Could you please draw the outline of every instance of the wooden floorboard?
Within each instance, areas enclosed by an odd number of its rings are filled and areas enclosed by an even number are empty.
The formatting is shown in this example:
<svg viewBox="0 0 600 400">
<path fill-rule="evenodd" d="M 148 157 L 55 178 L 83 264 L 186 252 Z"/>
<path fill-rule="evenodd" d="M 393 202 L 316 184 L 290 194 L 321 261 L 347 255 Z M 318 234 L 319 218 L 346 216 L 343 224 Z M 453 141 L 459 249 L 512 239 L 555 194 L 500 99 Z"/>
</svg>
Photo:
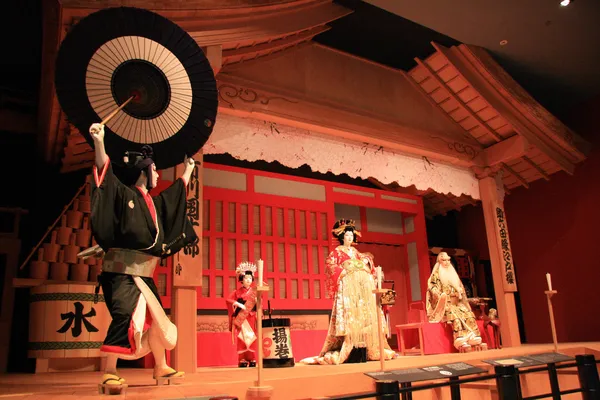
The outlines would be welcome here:
<svg viewBox="0 0 600 400">
<path fill-rule="evenodd" d="M 272 399 L 288 400 L 374 391 L 374 380 L 363 373 L 379 371 L 379 361 L 360 364 L 347 364 L 335 366 L 307 365 L 298 364 L 292 368 L 265 369 L 263 373 L 264 384 L 274 388 Z M 219 367 L 217 368 L 200 368 L 194 373 L 188 373 L 182 384 L 167 386 L 156 386 L 150 369 L 121 369 L 121 374 L 129 385 L 126 393 L 114 398 L 139 399 L 207 399 L 212 396 L 223 395 L 235 396 L 244 400 L 247 389 L 255 384 L 256 368 Z M 14 400 L 63 399 L 67 400 L 101 398 L 107 397 L 98 393 L 97 385 L 101 377 L 101 372 L 55 372 L 38 374 L 8 374 L 0 375 L 0 400 L 7 399 Z M 540 344 L 469 353 L 402 357 L 385 363 L 386 370 L 392 370 L 430 366 L 462 361 L 481 367 L 489 367 L 480 360 L 486 359 L 535 354 L 554 351 L 552 344 Z M 595 354 L 598 359 L 600 352 L 600 342 L 559 344 L 559 352 L 573 356 L 580 354 Z M 488 390 L 490 385 L 480 385 Z"/>
</svg>

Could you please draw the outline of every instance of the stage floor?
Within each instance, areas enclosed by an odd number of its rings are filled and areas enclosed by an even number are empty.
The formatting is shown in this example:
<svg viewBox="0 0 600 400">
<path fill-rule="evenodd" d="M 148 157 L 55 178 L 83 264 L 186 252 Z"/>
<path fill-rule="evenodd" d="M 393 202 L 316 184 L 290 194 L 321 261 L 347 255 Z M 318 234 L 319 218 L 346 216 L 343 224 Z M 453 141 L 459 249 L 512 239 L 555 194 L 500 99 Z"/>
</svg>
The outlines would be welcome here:
<svg viewBox="0 0 600 400">
<path fill-rule="evenodd" d="M 369 391 L 374 390 L 374 380 L 363 373 L 378 371 L 380 365 L 378 361 L 361 364 L 347 364 L 335 366 L 327 366 L 297 365 L 293 368 L 265 369 L 263 373 L 263 385 L 274 387 L 272 399 L 283 400 L 304 399 Z M 178 385 L 164 386 L 156 386 L 152 378 L 152 369 L 122 369 L 121 373 L 129 385 L 126 393 L 118 398 L 135 399 L 207 399 L 211 396 L 222 395 L 237 396 L 240 400 L 244 399 L 248 387 L 253 386 L 257 377 L 256 368 L 200 368 L 194 373 L 188 373 L 184 382 Z M 78 372 L 73 373 L 19 374 L 8 374 L 0 375 L 0 400 L 5 399 L 15 400 L 62 399 L 67 400 L 99 398 L 106 397 L 98 394 L 97 385 L 101 376 L 101 372 Z M 552 344 L 526 345 L 518 347 L 461 354 L 448 354 L 424 356 L 408 356 L 385 362 L 385 369 L 390 370 L 423 367 L 461 361 L 487 369 L 490 365 L 480 362 L 484 359 L 529 355 L 554 351 Z M 559 352 L 572 356 L 579 354 L 593 354 L 600 360 L 600 342 L 559 344 Z"/>
</svg>

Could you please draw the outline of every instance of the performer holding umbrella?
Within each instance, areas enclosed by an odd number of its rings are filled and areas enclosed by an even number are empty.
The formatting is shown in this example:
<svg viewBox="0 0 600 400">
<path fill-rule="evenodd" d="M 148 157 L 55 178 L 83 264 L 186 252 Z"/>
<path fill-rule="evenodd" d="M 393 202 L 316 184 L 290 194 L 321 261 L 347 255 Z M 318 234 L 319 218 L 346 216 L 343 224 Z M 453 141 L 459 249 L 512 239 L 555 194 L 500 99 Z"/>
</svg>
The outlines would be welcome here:
<svg viewBox="0 0 600 400">
<path fill-rule="evenodd" d="M 102 393 L 126 387 L 116 368 L 118 358 L 135 359 L 152 352 L 155 360 L 154 377 L 158 382 L 183 377 L 184 373 L 171 368 L 166 364 L 165 351 L 174 348 L 177 340 L 177 329 L 165 315 L 156 286 L 152 278 L 157 263 L 198 239 L 187 215 L 186 188 L 195 165 L 193 159 L 186 157 L 196 153 L 208 139 L 215 122 L 217 107 L 216 81 L 208 60 L 193 38 L 172 22 L 149 11 L 126 7 L 104 9 L 90 15 L 74 26 L 61 45 L 57 60 L 56 89 L 60 104 L 72 123 L 82 132 L 95 151 L 94 177 L 91 197 L 92 203 L 91 226 L 99 249 L 84 252 L 86 256 L 96 253 L 104 253 L 103 271 L 99 278 L 112 319 L 102 350 L 108 357 L 100 389 Z M 185 165 L 184 175 L 156 197 L 149 196 L 148 191 L 157 185 L 157 169 L 171 167 L 183 161 Z"/>
</svg>

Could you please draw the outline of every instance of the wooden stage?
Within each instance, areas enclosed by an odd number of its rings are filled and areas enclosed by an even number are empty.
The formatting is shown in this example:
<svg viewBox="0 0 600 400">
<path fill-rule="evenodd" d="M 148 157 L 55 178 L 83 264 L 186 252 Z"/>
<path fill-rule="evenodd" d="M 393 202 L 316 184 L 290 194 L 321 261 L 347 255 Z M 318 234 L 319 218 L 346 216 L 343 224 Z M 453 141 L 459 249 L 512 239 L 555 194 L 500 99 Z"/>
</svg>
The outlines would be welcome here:
<svg viewBox="0 0 600 400">
<path fill-rule="evenodd" d="M 374 391 L 374 380 L 363 373 L 379 370 L 379 361 L 362 364 L 347 364 L 336 366 L 321 366 L 297 365 L 293 368 L 265 369 L 263 375 L 264 384 L 273 387 L 273 399 L 281 400 L 306 399 L 361 392 Z M 178 385 L 156 387 L 151 377 L 153 372 L 148 369 L 121 369 L 122 376 L 128 381 L 129 387 L 126 393 L 117 397 L 129 399 L 206 399 L 218 395 L 236 396 L 241 400 L 246 398 L 247 388 L 254 385 L 256 369 L 246 368 L 221 367 L 217 368 L 200 368 L 193 374 L 188 374 L 184 382 Z M 67 400 L 100 398 L 107 397 L 98 394 L 97 387 L 101 372 L 78 372 L 73 373 L 19 374 L 0 375 L 0 399 L 20 400 L 59 399 Z M 460 354 L 450 354 L 423 356 L 408 356 L 386 362 L 386 370 L 391 370 L 430 366 L 462 361 L 493 371 L 490 365 L 481 362 L 482 359 L 498 358 L 536 354 L 553 351 L 553 344 L 525 345 L 519 347 Z M 462 399 L 496 399 L 494 382 L 479 382 L 465 385 L 461 389 Z M 523 395 L 528 396 L 550 392 L 547 375 L 537 372 L 522 379 Z M 559 352 L 572 356 L 580 354 L 593 354 L 600 360 L 600 342 L 568 343 L 559 345 Z M 559 376 L 561 390 L 577 387 L 577 373 L 572 369 L 564 369 Z M 445 388 L 414 393 L 413 399 L 450 399 L 449 391 Z M 566 399 L 581 399 L 578 394 L 562 397 Z"/>
</svg>

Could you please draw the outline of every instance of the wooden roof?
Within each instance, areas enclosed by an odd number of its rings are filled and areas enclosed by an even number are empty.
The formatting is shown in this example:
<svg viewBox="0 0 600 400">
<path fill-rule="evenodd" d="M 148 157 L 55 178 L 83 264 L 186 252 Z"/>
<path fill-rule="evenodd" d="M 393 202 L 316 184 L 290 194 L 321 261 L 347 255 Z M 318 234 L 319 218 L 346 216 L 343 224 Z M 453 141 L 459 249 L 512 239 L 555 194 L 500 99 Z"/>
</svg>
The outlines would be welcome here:
<svg viewBox="0 0 600 400">
<path fill-rule="evenodd" d="M 435 44 L 436 52 L 425 60 L 416 59 L 418 65 L 410 71 L 409 75 L 425 96 L 454 122 L 475 139 L 487 150 L 487 157 L 477 161 L 479 165 L 500 165 L 504 171 L 504 184 L 509 190 L 518 186 L 528 187 L 530 182 L 540 179 L 548 180 L 550 175 L 561 170 L 573 174 L 576 163 L 585 159 L 584 153 L 589 146 L 536 102 L 480 48 L 464 45 L 449 49 Z"/>
<path fill-rule="evenodd" d="M 476 150 L 465 147 L 461 151 L 473 153 L 474 161 L 473 169 L 476 174 L 483 173 L 481 165 L 503 170 L 503 181 L 507 194 L 512 189 L 521 186 L 528 188 L 530 183 L 540 179 L 549 180 L 551 175 L 559 171 L 574 173 L 576 163 L 584 160 L 590 145 L 555 118 L 518 85 L 484 50 L 475 46 L 463 45 L 448 48 L 432 43 L 437 51 L 425 60 L 415 58 L 417 65 L 409 71 L 408 75 L 423 95 L 452 121 L 481 144 L 484 149 L 480 154 L 474 154 Z M 382 188 L 398 192 L 421 195 L 424 199 L 425 210 L 428 217 L 459 209 L 464 205 L 478 203 L 472 197 L 423 191 L 380 184 Z"/>
<path fill-rule="evenodd" d="M 170 19 L 187 31 L 195 38 L 201 47 L 218 46 L 222 49 L 222 65 L 232 65 L 269 56 L 308 42 L 316 35 L 329 29 L 326 23 L 352 12 L 328 0 L 255 0 L 246 2 L 230 0 L 217 1 L 207 0 L 193 0 L 185 2 L 185 9 L 179 1 L 164 1 L 130 0 L 126 5 L 148 8 Z M 54 58 L 61 42 L 69 28 L 87 15 L 101 8 L 123 5 L 122 1 L 114 0 L 94 1 L 88 0 L 43 1 L 45 17 L 44 24 L 44 51 L 40 101 L 40 124 L 42 131 L 41 141 L 46 161 L 52 163 L 61 163 L 63 173 L 91 166 L 90 148 L 80 134 L 66 122 L 56 99 L 53 86 Z"/>
<path fill-rule="evenodd" d="M 432 108 L 431 118 L 445 118 L 448 132 L 463 135 L 463 141 L 439 134 L 424 137 L 422 144 L 408 143 L 396 132 L 389 141 L 390 148 L 412 146 L 415 155 L 430 157 L 442 147 L 456 155 L 457 163 L 472 167 L 476 174 L 484 167 L 501 168 L 506 191 L 540 179 L 548 179 L 559 170 L 572 174 L 576 164 L 584 159 L 589 145 L 555 118 L 532 98 L 480 47 L 465 45 L 448 48 L 433 43 L 436 53 L 425 59 L 416 59 L 418 65 L 409 71 L 394 70 L 408 81 L 423 103 Z M 215 2 L 205 1 L 196 9 L 179 10 L 174 2 L 171 8 L 158 6 L 154 10 L 171 19 L 189 32 L 201 46 L 218 46 L 222 49 L 221 62 L 228 72 L 227 79 L 241 79 L 231 71 L 246 69 L 245 64 L 267 63 L 276 56 L 292 54 L 319 33 L 329 29 L 326 24 L 351 12 L 329 0 L 263 1 L 253 2 L 259 6 L 218 7 Z M 52 81 L 54 56 L 68 27 L 98 7 L 111 5 L 114 1 L 77 1 L 65 0 L 61 3 L 44 1 L 47 15 L 55 15 L 56 19 L 46 18 L 44 22 L 45 36 L 40 121 L 43 133 L 41 139 L 48 163 L 62 163 L 62 170 L 66 172 L 89 167 L 93 161 L 91 149 L 79 132 L 67 123 L 56 100 Z M 432 217 L 477 201 L 471 197 L 440 194 L 431 190 L 419 191 L 414 188 L 402 188 L 395 184 L 385 185 L 374 180 L 374 184 L 385 189 L 423 196 L 427 215 Z M 364 121 L 373 120 L 370 129 L 381 124 L 379 132 L 384 132 L 385 119 L 365 110 L 355 118 Z M 300 100 L 306 105 L 317 106 L 307 95 Z M 273 106 L 261 108 L 264 113 L 275 112 Z M 377 140 L 385 142 L 385 135 L 381 133 Z M 340 104 L 340 110 L 350 104 Z M 294 94 L 289 87 L 286 94 Z"/>
</svg>

